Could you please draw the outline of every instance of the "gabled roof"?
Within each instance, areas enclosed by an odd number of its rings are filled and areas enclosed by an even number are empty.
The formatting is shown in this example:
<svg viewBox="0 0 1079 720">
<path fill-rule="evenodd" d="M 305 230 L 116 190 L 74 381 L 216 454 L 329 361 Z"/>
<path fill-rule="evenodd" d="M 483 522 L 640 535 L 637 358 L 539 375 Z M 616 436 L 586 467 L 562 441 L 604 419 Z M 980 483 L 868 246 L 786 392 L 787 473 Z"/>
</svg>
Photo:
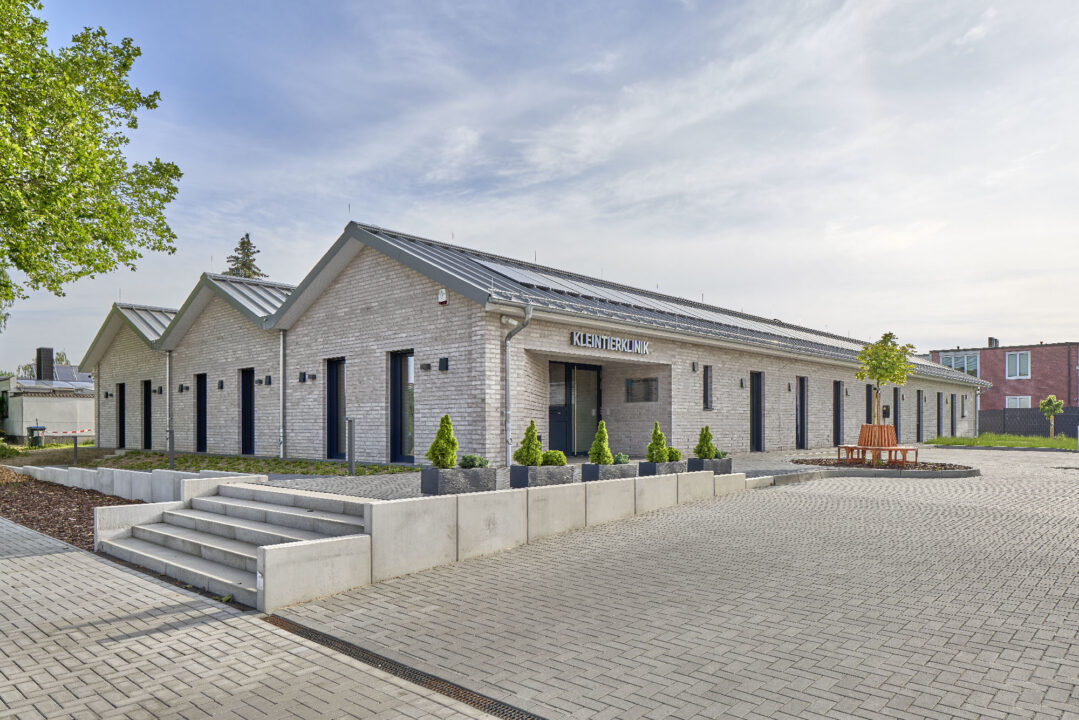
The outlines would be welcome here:
<svg viewBox="0 0 1079 720">
<path fill-rule="evenodd" d="M 199 281 L 162 335 L 157 347 L 166 350 L 175 349 L 184 335 L 214 296 L 220 297 L 259 327 L 265 327 L 269 318 L 279 309 L 296 287 L 290 285 L 264 280 L 246 279 L 211 273 L 203 273 Z"/>
<path fill-rule="evenodd" d="M 364 245 L 373 248 L 485 307 L 490 304 L 528 305 L 557 314 L 587 317 L 840 361 L 857 362 L 857 354 L 866 343 L 855 339 L 654 292 L 351 221 L 337 241 L 269 321 L 267 327 L 291 327 Z M 921 358 L 912 358 L 917 374 L 956 382 L 988 386 L 986 382 Z"/>
<path fill-rule="evenodd" d="M 84 372 L 90 372 L 103 355 L 121 328 L 127 324 L 149 347 L 154 348 L 156 343 L 177 313 L 175 309 L 125 303 L 114 303 L 110 312 L 88 349 L 78 367 Z"/>
</svg>

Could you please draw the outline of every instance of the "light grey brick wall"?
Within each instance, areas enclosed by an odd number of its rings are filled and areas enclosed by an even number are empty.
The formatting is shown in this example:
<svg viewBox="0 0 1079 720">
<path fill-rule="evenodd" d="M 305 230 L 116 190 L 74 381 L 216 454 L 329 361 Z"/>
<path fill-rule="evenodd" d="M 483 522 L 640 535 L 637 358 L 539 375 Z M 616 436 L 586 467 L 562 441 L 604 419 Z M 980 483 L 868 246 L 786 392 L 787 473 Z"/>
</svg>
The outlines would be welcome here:
<svg viewBox="0 0 1079 720">
<path fill-rule="evenodd" d="M 165 388 L 166 362 L 165 352 L 152 350 L 126 323 L 121 328 L 99 362 L 95 382 L 95 401 L 98 405 L 98 423 L 97 446 L 112 448 L 117 446 L 117 412 L 118 402 L 116 397 L 103 398 L 104 392 L 115 394 L 118 384 L 125 383 L 126 414 L 125 433 L 127 449 L 138 449 L 143 447 L 143 410 L 142 381 L 151 380 L 152 389 Z M 164 393 L 151 395 L 151 430 L 154 449 L 164 449 L 166 432 L 166 399 Z"/>
<path fill-rule="evenodd" d="M 286 380 L 289 421 L 288 450 L 289 456 L 326 457 L 326 359 L 345 357 L 346 413 L 356 419 L 357 458 L 367 461 L 387 462 L 390 454 L 389 379 L 390 353 L 412 349 L 415 354 L 415 458 L 419 461 L 434 438 L 442 414 L 451 414 L 461 453 L 490 454 L 487 441 L 488 393 L 485 378 L 490 352 L 485 342 L 487 317 L 479 305 L 451 291 L 446 306 L 437 304 L 437 283 L 378 252 L 364 248 L 290 330 L 287 337 Z M 317 380 L 299 384 L 298 372 L 316 373 Z M 438 371 L 440 357 L 449 358 L 449 371 Z M 431 370 L 420 370 L 423 363 L 431 363 Z"/>
<path fill-rule="evenodd" d="M 195 375 L 201 373 L 207 374 L 207 452 L 217 454 L 239 454 L 241 450 L 240 420 L 240 369 L 253 367 L 256 380 L 271 376 L 271 385 L 255 384 L 255 455 L 272 456 L 278 454 L 279 392 L 277 384 L 284 379 L 279 367 L 279 332 L 263 330 L 221 297 L 213 297 L 189 328 L 172 354 L 172 393 L 175 448 L 182 452 L 194 452 L 196 397 Z M 181 382 L 192 389 L 179 394 L 177 388 Z M 223 381 L 224 389 L 218 389 L 218 381 Z"/>
<path fill-rule="evenodd" d="M 748 451 L 750 412 L 749 379 L 751 370 L 765 374 L 765 449 L 794 449 L 796 442 L 796 410 L 797 378 L 804 375 L 808 382 L 808 446 L 814 449 L 833 445 L 833 381 L 843 381 L 842 411 L 844 443 L 856 443 L 865 412 L 865 384 L 854 378 L 855 367 L 809 359 L 776 356 L 667 339 L 649 338 L 649 355 L 644 357 L 616 351 L 575 347 L 568 341 L 571 331 L 582 327 L 537 319 L 511 342 L 511 354 L 514 400 L 512 440 L 515 448 L 531 418 L 535 419 L 547 446 L 547 367 L 550 360 L 602 365 L 603 416 L 607 423 L 612 450 L 642 456 L 654 420 L 658 420 L 671 445 L 691 454 L 702 425 L 709 425 L 718 447 L 731 451 Z M 902 390 L 901 442 L 912 443 L 916 437 L 916 389 L 927 391 L 923 420 L 926 440 L 936 435 L 935 415 L 936 391 L 941 390 L 950 404 L 950 394 L 967 395 L 967 416 L 957 419 L 957 435 L 974 434 L 973 389 L 913 376 Z M 661 400 L 657 403 L 624 403 L 626 378 L 658 376 Z M 713 367 L 713 410 L 703 409 L 703 365 Z M 500 343 L 507 327 L 491 322 L 488 327 L 496 332 L 489 342 Z M 645 339 L 645 334 L 619 330 L 610 334 Z M 948 404 L 944 411 L 943 434 L 949 434 Z M 891 387 L 885 390 L 883 403 L 891 404 Z"/>
</svg>

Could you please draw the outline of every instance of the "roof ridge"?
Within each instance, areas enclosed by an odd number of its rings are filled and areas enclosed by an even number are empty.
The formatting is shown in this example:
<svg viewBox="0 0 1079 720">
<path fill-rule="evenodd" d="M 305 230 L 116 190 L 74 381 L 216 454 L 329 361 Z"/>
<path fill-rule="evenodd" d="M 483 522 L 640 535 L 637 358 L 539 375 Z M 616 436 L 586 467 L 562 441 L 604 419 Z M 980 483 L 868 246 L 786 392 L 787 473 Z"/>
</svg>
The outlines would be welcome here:
<svg viewBox="0 0 1079 720">
<path fill-rule="evenodd" d="M 160 306 L 145 305 L 133 303 L 116 302 L 112 305 L 117 308 L 130 308 L 134 309 L 159 311 L 177 313 L 179 309 Z"/>
<path fill-rule="evenodd" d="M 220 273 L 205 272 L 204 274 L 213 279 L 221 280 L 227 282 L 253 283 L 254 284 L 274 286 L 284 288 L 295 289 L 297 286 L 282 282 L 265 279 L 242 278 L 242 277 L 231 276 Z"/>
<path fill-rule="evenodd" d="M 445 248 L 482 256 L 492 260 L 514 263 L 528 268 L 602 284 L 613 289 L 644 294 L 653 298 L 686 304 L 695 308 L 722 312 L 742 319 L 756 321 L 789 329 L 807 332 L 820 336 L 848 342 L 867 344 L 864 340 L 790 323 L 774 318 L 768 318 L 709 304 L 678 296 L 670 295 L 633 286 L 555 268 L 446 242 L 434 240 L 373 225 L 352 221 L 359 227 Z"/>
</svg>

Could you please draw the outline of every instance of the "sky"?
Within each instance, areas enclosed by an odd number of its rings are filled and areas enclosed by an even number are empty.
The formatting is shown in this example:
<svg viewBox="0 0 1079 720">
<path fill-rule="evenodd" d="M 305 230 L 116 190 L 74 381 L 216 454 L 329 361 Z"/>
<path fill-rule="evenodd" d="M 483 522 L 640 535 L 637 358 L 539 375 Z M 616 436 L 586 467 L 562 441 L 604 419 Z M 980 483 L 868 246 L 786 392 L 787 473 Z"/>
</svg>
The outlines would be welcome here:
<svg viewBox="0 0 1079 720">
<path fill-rule="evenodd" d="M 991 3 L 945 0 L 890 2 L 627 2 L 181 2 L 44 0 L 51 46 L 62 46 L 83 26 L 103 26 L 113 41 L 130 36 L 143 51 L 131 74 L 139 89 L 161 91 L 161 107 L 143 114 L 127 153 L 132 162 L 157 157 L 177 163 L 184 174 L 167 216 L 178 238 L 174 255 L 146 255 L 136 269 L 78 281 L 60 299 L 42 291 L 15 305 L 0 341 L 0 369 L 31 361 L 37 346 L 53 346 L 81 359 L 115 300 L 179 308 L 203 271 L 219 271 L 244 232 L 260 247 L 259 266 L 275 280 L 298 284 L 351 219 L 596 276 L 866 340 L 890 330 L 920 350 L 983 346 L 990 335 L 1010 344 L 1079 340 L 1068 288 L 1078 266 L 1079 6 L 1069 1 Z"/>
</svg>

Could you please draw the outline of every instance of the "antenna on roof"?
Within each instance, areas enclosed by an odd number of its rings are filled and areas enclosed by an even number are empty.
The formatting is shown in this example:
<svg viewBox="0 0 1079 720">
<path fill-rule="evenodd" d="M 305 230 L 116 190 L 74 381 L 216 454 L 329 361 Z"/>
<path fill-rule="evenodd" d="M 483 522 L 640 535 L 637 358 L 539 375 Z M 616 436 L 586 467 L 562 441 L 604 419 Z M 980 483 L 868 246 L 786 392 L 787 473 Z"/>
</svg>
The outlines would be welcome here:
<svg viewBox="0 0 1079 720">
<path fill-rule="evenodd" d="M 534 248 L 534 264 L 538 264 L 538 250 L 537 252 Z"/>
</svg>

